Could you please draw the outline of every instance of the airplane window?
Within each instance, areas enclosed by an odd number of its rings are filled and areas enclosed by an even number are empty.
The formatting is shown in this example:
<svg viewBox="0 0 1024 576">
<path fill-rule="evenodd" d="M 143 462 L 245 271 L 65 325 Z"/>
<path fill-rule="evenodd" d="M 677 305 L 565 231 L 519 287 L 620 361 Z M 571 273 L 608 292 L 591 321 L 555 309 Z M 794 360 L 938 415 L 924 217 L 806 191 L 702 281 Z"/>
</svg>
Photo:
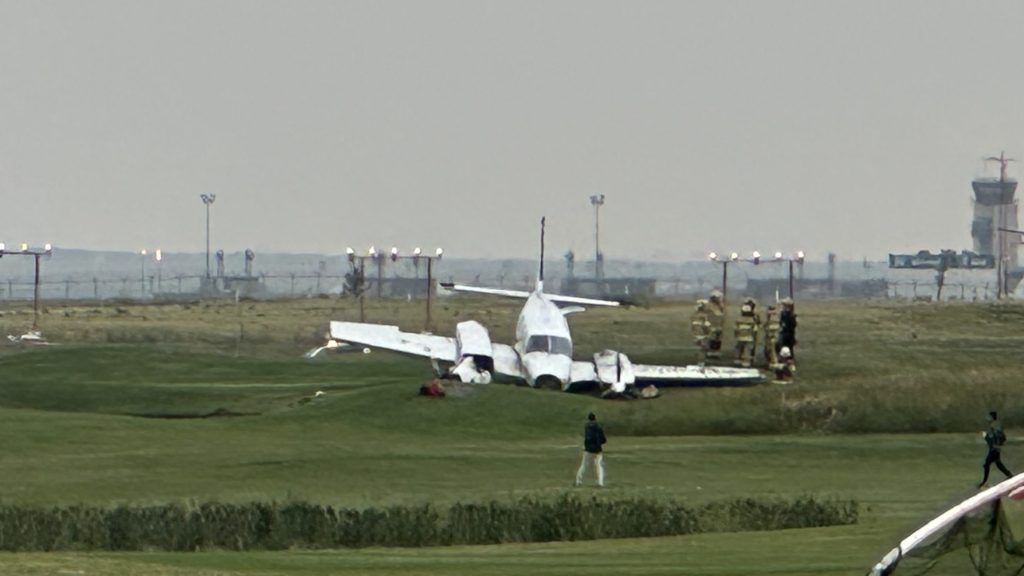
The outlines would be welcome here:
<svg viewBox="0 0 1024 576">
<path fill-rule="evenodd" d="M 549 346 L 549 341 L 548 336 L 538 335 L 534 335 L 529 338 L 525 349 L 526 353 L 535 352 L 548 352 Z"/>
<path fill-rule="evenodd" d="M 572 345 L 570 340 L 564 337 L 540 335 L 534 335 L 528 339 L 526 347 L 526 353 L 535 352 L 547 352 L 553 354 L 563 355 L 572 357 Z"/>
<path fill-rule="evenodd" d="M 572 353 L 572 345 L 570 340 L 566 338 L 554 336 L 550 336 L 550 342 L 551 346 L 549 351 L 553 354 L 565 355 L 571 357 Z"/>
</svg>

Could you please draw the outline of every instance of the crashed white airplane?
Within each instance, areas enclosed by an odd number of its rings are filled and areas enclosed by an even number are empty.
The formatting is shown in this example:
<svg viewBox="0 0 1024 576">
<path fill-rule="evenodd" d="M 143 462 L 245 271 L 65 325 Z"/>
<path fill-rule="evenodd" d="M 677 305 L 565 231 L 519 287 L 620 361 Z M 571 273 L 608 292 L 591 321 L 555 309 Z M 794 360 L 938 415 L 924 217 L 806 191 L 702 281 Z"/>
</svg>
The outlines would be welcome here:
<svg viewBox="0 0 1024 576">
<path fill-rule="evenodd" d="M 430 358 L 435 365 L 439 362 L 452 363 L 446 375 L 469 383 L 489 383 L 494 375 L 525 382 L 532 386 L 574 391 L 587 389 L 597 385 L 607 392 L 622 393 L 629 387 L 641 383 L 718 385 L 756 383 L 763 379 L 756 369 L 691 366 L 634 365 L 625 354 L 609 350 L 596 353 L 592 361 L 573 361 L 571 335 L 565 318 L 568 314 L 583 311 L 582 304 L 618 306 L 619 302 L 547 294 L 543 293 L 543 222 L 542 218 L 540 271 L 535 289 L 529 292 L 451 285 L 447 286 L 455 290 L 527 299 L 518 319 L 515 346 L 491 342 L 487 329 L 475 321 L 460 322 L 456 327 L 455 338 L 404 332 L 396 326 L 350 322 L 331 322 L 329 344 L 316 351 L 344 344 L 354 344 L 391 350 Z M 559 309 L 558 304 L 570 305 Z"/>
<path fill-rule="evenodd" d="M 457 323 L 455 338 L 403 332 L 397 326 L 335 321 L 330 322 L 330 341 L 386 349 L 430 358 L 436 367 L 438 361 L 452 363 L 447 375 L 468 383 L 489 383 L 493 375 L 524 381 L 531 386 L 576 391 L 598 386 L 607 393 L 622 393 L 638 383 L 661 383 L 714 385 L 755 383 L 763 380 L 760 371 L 752 369 L 694 366 L 670 366 L 633 364 L 625 354 L 610 350 L 595 353 L 592 361 L 576 361 L 572 360 L 573 346 L 566 315 L 585 310 L 581 305 L 619 306 L 619 302 L 548 294 L 543 292 L 543 222 L 542 218 L 540 271 L 535 289 L 531 292 L 452 285 L 443 285 L 454 290 L 526 299 L 518 319 L 515 346 L 491 342 L 487 329 L 474 320 Z M 560 309 L 559 304 L 569 305 Z"/>
</svg>

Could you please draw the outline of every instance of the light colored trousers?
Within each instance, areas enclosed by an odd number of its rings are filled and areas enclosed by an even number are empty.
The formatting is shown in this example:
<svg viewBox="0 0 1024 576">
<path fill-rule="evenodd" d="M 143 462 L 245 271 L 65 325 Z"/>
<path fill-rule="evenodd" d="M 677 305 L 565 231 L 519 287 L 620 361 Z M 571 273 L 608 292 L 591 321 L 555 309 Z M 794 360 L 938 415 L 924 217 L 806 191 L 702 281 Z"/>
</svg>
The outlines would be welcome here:
<svg viewBox="0 0 1024 576">
<path fill-rule="evenodd" d="M 584 451 L 580 467 L 577 472 L 575 483 L 577 486 L 582 485 L 585 475 L 590 467 L 596 468 L 597 482 L 598 486 L 604 486 L 604 476 L 603 453 L 592 453 Z"/>
</svg>

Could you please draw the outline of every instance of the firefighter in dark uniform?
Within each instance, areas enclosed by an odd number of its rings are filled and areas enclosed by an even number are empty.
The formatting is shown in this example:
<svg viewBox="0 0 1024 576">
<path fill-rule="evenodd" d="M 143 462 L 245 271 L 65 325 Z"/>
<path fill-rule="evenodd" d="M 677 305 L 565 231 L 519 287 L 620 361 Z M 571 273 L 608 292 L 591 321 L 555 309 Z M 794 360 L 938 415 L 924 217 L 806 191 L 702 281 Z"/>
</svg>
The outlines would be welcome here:
<svg viewBox="0 0 1024 576">
<path fill-rule="evenodd" d="M 797 316 L 795 312 L 794 301 L 790 298 L 786 298 L 781 301 L 781 310 L 779 316 L 779 324 L 778 341 L 775 343 L 778 351 L 785 347 L 789 348 L 791 357 L 795 359 L 795 347 L 797 343 L 796 335 L 797 321 Z"/>
<path fill-rule="evenodd" d="M 763 336 L 763 356 L 765 364 L 770 368 L 777 363 L 778 357 L 778 352 L 776 345 L 780 328 L 778 317 L 777 309 L 775 305 L 768 305 L 765 316 Z"/>
</svg>

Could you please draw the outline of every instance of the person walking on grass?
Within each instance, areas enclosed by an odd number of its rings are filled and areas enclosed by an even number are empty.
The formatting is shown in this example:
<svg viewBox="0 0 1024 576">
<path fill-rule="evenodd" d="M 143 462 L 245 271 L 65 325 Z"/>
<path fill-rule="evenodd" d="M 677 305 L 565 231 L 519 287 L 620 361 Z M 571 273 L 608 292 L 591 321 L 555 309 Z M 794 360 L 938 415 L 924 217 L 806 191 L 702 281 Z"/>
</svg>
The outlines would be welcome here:
<svg viewBox="0 0 1024 576">
<path fill-rule="evenodd" d="M 1009 478 L 1013 475 L 1006 467 L 1001 460 L 1001 447 L 1006 443 L 1006 436 L 1003 430 L 1002 424 L 999 422 L 997 412 L 993 411 L 989 413 L 989 429 L 983 433 L 984 438 L 987 445 L 988 451 L 983 467 L 984 474 L 982 480 L 977 487 L 981 488 L 987 484 L 991 465 L 995 464 L 999 470 Z"/>
<path fill-rule="evenodd" d="M 589 413 L 587 422 L 584 431 L 584 450 L 582 460 L 576 475 L 575 486 L 581 486 L 588 468 L 593 467 L 596 473 L 598 487 L 604 487 L 603 445 L 607 442 L 602 426 L 596 420 L 595 413 Z"/>
</svg>

